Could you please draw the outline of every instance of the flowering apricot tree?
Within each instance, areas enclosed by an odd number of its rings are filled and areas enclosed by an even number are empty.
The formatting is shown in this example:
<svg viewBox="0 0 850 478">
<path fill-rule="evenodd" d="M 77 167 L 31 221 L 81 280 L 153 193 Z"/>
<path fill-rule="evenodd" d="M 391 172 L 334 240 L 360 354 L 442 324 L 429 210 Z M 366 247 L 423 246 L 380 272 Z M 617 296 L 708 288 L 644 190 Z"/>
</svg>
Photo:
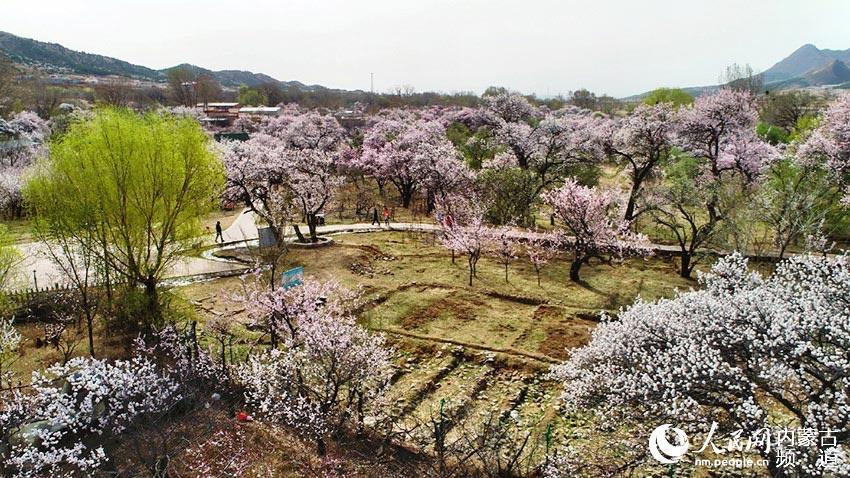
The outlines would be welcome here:
<svg viewBox="0 0 850 478">
<path fill-rule="evenodd" d="M 46 153 L 46 142 L 51 132 L 50 125 L 44 120 L 34 113 L 29 111 L 23 111 L 14 115 L 7 121 L 0 119 L 0 206 L 10 217 L 19 217 L 23 212 L 22 175 L 25 169 L 32 164 L 40 156 Z"/>
<path fill-rule="evenodd" d="M 786 441 L 761 440 L 751 451 L 766 458 L 771 476 L 840 476 L 850 472 L 845 445 L 850 437 L 850 364 L 846 352 L 850 346 L 850 318 L 847 305 L 850 301 L 850 265 L 846 256 L 835 259 L 802 255 L 780 263 L 773 275 L 766 278 L 749 271 L 747 261 L 738 254 L 717 261 L 709 274 L 701 276 L 701 290 L 678 293 L 675 297 L 654 302 L 637 301 L 613 319 L 604 317 L 588 345 L 575 351 L 567 362 L 553 368 L 552 375 L 565 382 L 564 399 L 570 409 L 604 406 L 603 420 L 614 422 L 625 416 L 642 420 L 652 419 L 706 434 L 712 422 L 716 422 L 718 435 L 742 430 L 745 436 L 752 436 L 763 429 L 776 430 L 791 421 L 795 429 L 827 431 L 837 440 L 833 444 L 816 438 L 801 449 Z M 797 462 L 780 461 L 780 455 L 793 451 Z M 829 469 L 826 454 L 832 454 L 834 467 Z"/>
<path fill-rule="evenodd" d="M 485 220 L 486 206 L 478 197 L 474 195 L 468 198 L 453 196 L 437 202 L 437 217 L 442 230 L 440 237 L 443 246 L 455 253 L 466 255 L 469 269 L 469 283 L 470 287 L 477 272 L 477 264 L 483 254 L 492 244 L 492 233 Z"/>
<path fill-rule="evenodd" d="M 722 89 L 713 94 L 700 96 L 690 108 L 686 108 L 681 112 L 678 134 L 679 145 L 688 153 L 701 161 L 706 182 L 719 179 L 728 173 L 739 173 L 749 182 L 756 180 L 766 165 L 770 164 L 775 157 L 775 150 L 757 137 L 755 130 L 758 114 L 752 96 L 747 92 L 728 89 Z"/>
<path fill-rule="evenodd" d="M 331 200 L 342 181 L 337 171 L 340 155 L 338 149 L 340 145 L 338 132 L 326 121 L 317 119 L 318 123 L 298 117 L 291 120 L 287 127 L 276 131 L 277 135 L 258 133 L 245 142 L 226 142 L 222 148 L 227 180 L 227 188 L 223 196 L 224 200 L 242 203 L 267 223 L 279 241 L 283 239 L 286 224 L 292 222 L 295 211 L 300 212 L 307 224 L 311 242 L 317 242 L 317 216 Z M 297 224 L 292 224 L 300 242 L 307 241 Z M 322 135 L 321 127 L 334 129 L 326 135 Z M 298 125 L 310 125 L 306 130 L 294 130 Z"/>
<path fill-rule="evenodd" d="M 15 360 L 22 337 L 9 319 L 0 318 L 0 393 L 4 390 L 7 385 L 11 387 L 13 374 L 9 367 Z"/>
<path fill-rule="evenodd" d="M 645 211 L 638 203 L 647 182 L 658 176 L 658 166 L 667 160 L 674 145 L 676 128 L 676 113 L 669 103 L 659 103 L 653 106 L 641 104 L 625 118 L 617 122 L 611 120 L 607 126 L 598 129 L 604 150 L 629 170 L 630 190 L 624 213 L 624 219 L 630 222 Z"/>
<path fill-rule="evenodd" d="M 540 275 L 542 270 L 556 257 L 560 250 L 562 237 L 556 233 L 537 233 L 532 231 L 528 231 L 528 239 L 525 244 L 525 251 L 536 273 L 538 286 L 540 286 Z"/>
<path fill-rule="evenodd" d="M 515 261 L 520 253 L 520 249 L 516 234 L 512 224 L 507 224 L 490 230 L 491 240 L 491 244 L 490 249 L 496 260 L 500 264 L 504 266 L 505 272 L 505 282 L 508 282 L 508 269 L 511 263 Z"/>
<path fill-rule="evenodd" d="M 262 125 L 261 130 L 265 133 L 277 137 L 283 141 L 286 147 L 294 149 L 305 150 L 337 151 L 342 145 L 346 136 L 345 130 L 333 116 L 321 114 L 313 110 L 309 111 L 303 111 L 293 105 L 287 105 L 284 114 L 269 121 Z"/>
<path fill-rule="evenodd" d="M 293 203 L 286 187 L 286 152 L 277 138 L 264 134 L 255 134 L 250 140 L 242 142 L 234 141 L 222 143 L 222 159 L 226 173 L 226 187 L 221 199 L 227 202 L 240 203 L 258 216 L 271 228 L 278 240 L 283 240 L 286 224 L 291 220 Z"/>
<path fill-rule="evenodd" d="M 799 149 L 798 156 L 804 162 L 813 163 L 824 166 L 832 175 L 838 184 L 846 188 L 850 182 L 850 97 L 845 95 L 833 103 L 824 114 L 819 126 Z M 846 191 L 842 202 L 846 203 L 850 202 L 850 191 Z"/>
<path fill-rule="evenodd" d="M 658 189 L 652 211 L 655 221 L 669 231 L 681 249 L 680 276 L 687 278 L 691 276 L 698 250 L 715 238 L 725 215 L 734 205 L 724 200 L 723 190 L 727 186 L 746 194 L 751 186 L 758 183 L 767 167 L 777 159 L 777 150 L 756 136 L 755 127 L 758 116 L 750 93 L 723 89 L 715 93 L 699 97 L 692 106 L 681 111 L 676 143 L 683 149 L 685 154 L 679 154 L 666 170 L 667 180 Z"/>
<path fill-rule="evenodd" d="M 430 121 L 399 113 L 393 113 L 378 121 L 364 136 L 362 155 L 358 158 L 360 168 L 377 177 L 392 183 L 399 193 L 403 207 L 409 207 L 417 191 L 426 186 L 433 191 L 446 191 L 455 187 L 455 182 L 464 180 L 465 173 L 453 146 L 446 137 L 443 125 L 437 121 Z"/>
<path fill-rule="evenodd" d="M 582 266 L 595 258 L 610 264 L 629 256 L 647 256 L 651 254 L 651 245 L 646 236 L 629 231 L 630 222 L 623 220 L 622 207 L 622 198 L 613 191 L 579 185 L 573 178 L 568 178 L 563 186 L 546 194 L 543 199 L 552 207 L 556 218 L 565 226 L 562 243 L 574 251 L 574 258 L 570 268 L 570 278 L 574 281 L 580 281 L 579 271 Z"/>
<path fill-rule="evenodd" d="M 321 283 L 308 280 L 301 285 L 264 294 L 264 299 L 250 313 L 255 316 L 275 316 L 275 325 L 281 336 L 282 347 L 251 357 L 241 371 L 241 378 L 246 390 L 246 400 L 263 417 L 293 427 L 316 442 L 320 453 L 324 454 L 328 435 L 340 432 L 353 421 L 356 426 L 380 410 L 378 406 L 391 374 L 390 349 L 381 335 L 373 335 L 357 324 L 353 314 L 352 294 L 334 282 Z"/>
<path fill-rule="evenodd" d="M 603 152 L 593 130 L 602 125 L 601 120 L 583 111 L 567 110 L 551 113 L 530 104 L 526 98 L 516 94 L 504 93 L 486 98 L 485 107 L 490 129 L 493 133 L 493 141 L 504 146 L 513 153 L 520 168 L 534 172 L 538 180 L 538 193 L 565 176 L 569 167 L 581 163 L 594 162 L 601 158 Z"/>
<path fill-rule="evenodd" d="M 34 372 L 32 383 L 33 393 L 14 392 L 0 409 L 2 440 L 8 455 L 3 457 L 7 469 L 16 477 L 69 476 L 70 469 L 89 475 L 108 459 L 103 447 L 91 448 L 86 445 L 86 438 L 94 435 L 119 434 L 134 421 L 147 414 L 160 413 L 174 405 L 180 398 L 179 385 L 158 370 L 154 363 L 141 355 L 129 360 L 107 361 L 88 358 L 76 358 L 63 365 L 55 365 L 41 372 Z"/>
</svg>

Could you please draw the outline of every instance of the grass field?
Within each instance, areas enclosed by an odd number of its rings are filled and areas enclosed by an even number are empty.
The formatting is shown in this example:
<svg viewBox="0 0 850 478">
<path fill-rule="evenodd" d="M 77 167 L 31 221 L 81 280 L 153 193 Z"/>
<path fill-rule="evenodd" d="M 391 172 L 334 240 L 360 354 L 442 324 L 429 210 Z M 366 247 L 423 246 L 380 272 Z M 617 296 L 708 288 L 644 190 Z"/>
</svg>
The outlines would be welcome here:
<svg viewBox="0 0 850 478">
<path fill-rule="evenodd" d="M 565 359 L 571 349 L 587 343 L 602 311 L 615 312 L 639 295 L 649 300 L 673 294 L 675 289 L 691 288 L 695 283 L 680 278 L 672 258 L 631 259 L 618 266 L 588 265 L 582 270 L 583 284 L 568 281 L 568 257 L 559 258 L 542 271 L 540 287 L 531 264 L 522 256 L 510 265 L 507 283 L 503 267 L 485 256 L 478 265 L 478 276 L 469 287 L 465 257 L 458 257 L 453 264 L 451 254 L 441 247 L 431 234 L 386 232 L 336 235 L 332 246 L 315 249 L 291 249 L 277 270 L 303 265 L 308 276 L 321 280 L 335 280 L 362 291 L 363 302 L 359 312 L 361 323 L 376 332 L 386 333 L 394 349 L 397 369 L 387 403 L 400 431 L 421 427 L 440 409 L 454 420 L 449 439 L 493 414 L 517 416 L 525 429 L 542 433 L 552 424 L 556 442 L 575 432 L 574 418 L 557 414 L 560 386 L 544 378 L 549 366 Z M 181 303 L 194 309 L 202 327 L 206 318 L 215 315 L 232 317 L 241 351 L 256 344 L 257 334 L 244 327 L 247 319 L 241 307 L 230 298 L 243 284 L 238 276 L 184 285 L 173 290 Z M 13 365 L 18 377 L 26 383 L 31 372 L 61 360 L 61 354 L 50 346 L 36 347 L 36 338 L 44 334 L 38 324 L 21 325 L 24 340 L 20 357 Z M 100 324 L 96 331 L 98 356 L 118 357 L 128 354 L 123 337 L 107 337 Z M 88 353 L 81 330 L 73 356 Z M 210 221 L 229 221 L 230 215 L 210 217 Z"/>
<path fill-rule="evenodd" d="M 364 303 L 359 314 L 363 324 L 374 331 L 385 333 L 395 348 L 398 371 L 388 399 L 392 414 L 399 419 L 398 428 L 411 429 L 435 415 L 442 402 L 444 412 L 458 419 L 457 426 L 470 427 L 489 413 L 515 413 L 525 427 L 542 432 L 552 422 L 556 441 L 570 433 L 571 418 L 556 414 L 560 387 L 544 378 L 549 366 L 568 357 L 569 350 L 587 343 L 601 311 L 615 312 L 639 295 L 649 300 L 673 294 L 675 289 L 691 288 L 695 284 L 679 277 L 673 259 L 630 260 L 619 266 L 592 265 L 583 270 L 583 285 L 568 281 L 568 257 L 561 258 L 542 271 L 540 287 L 530 264 L 521 256 L 509 269 L 509 282 L 505 282 L 503 267 L 486 257 L 480 261 L 477 280 L 469 287 L 465 258 L 459 257 L 453 265 L 450 253 L 434 242 L 434 235 L 396 232 L 337 235 L 329 248 L 290 250 L 279 270 L 301 265 L 308 276 L 321 280 L 334 279 L 347 286 L 362 289 Z M 185 286 L 179 291 L 204 314 L 227 314 L 237 321 L 246 320 L 241 310 L 227 296 L 242 285 L 239 278 L 232 277 Z"/>
</svg>

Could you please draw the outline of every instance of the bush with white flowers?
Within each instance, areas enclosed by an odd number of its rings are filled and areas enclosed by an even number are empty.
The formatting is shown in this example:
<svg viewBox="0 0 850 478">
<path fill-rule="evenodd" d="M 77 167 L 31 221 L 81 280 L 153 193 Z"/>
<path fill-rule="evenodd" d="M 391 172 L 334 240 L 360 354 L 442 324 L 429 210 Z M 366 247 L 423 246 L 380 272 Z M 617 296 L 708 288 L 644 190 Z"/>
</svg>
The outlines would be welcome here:
<svg viewBox="0 0 850 478">
<path fill-rule="evenodd" d="M 566 384 L 564 398 L 569 408 L 598 407 L 606 409 L 604 418 L 612 422 L 627 414 L 644 422 L 675 423 L 684 428 L 703 431 L 713 421 L 718 423 L 718 432 L 729 433 L 741 429 L 746 438 L 761 429 L 783 426 L 831 432 L 838 444 L 837 450 L 828 450 L 818 439 L 812 446 L 796 450 L 798 457 L 795 465 L 780 464 L 781 446 L 760 444 L 754 451 L 769 461 L 769 471 L 809 476 L 850 472 L 847 462 L 827 466 L 823 453 L 846 456 L 841 444 L 850 440 L 850 262 L 848 258 L 798 257 L 781 262 L 772 276 L 766 278 L 749 271 L 747 261 L 737 254 L 719 260 L 710 273 L 700 277 L 703 288 L 651 303 L 640 300 L 614 318 L 606 318 L 594 332 L 591 343 L 575 351 L 567 362 L 553 369 L 553 375 Z"/>
<path fill-rule="evenodd" d="M 108 459 L 104 450 L 95 438 L 102 436 L 120 434 L 133 422 L 145 415 L 158 415 L 170 409 L 180 398 L 179 384 L 162 374 L 151 361 L 143 357 L 136 357 L 130 360 L 105 361 L 88 358 L 76 358 L 63 365 L 55 365 L 41 372 L 34 372 L 32 380 L 32 394 L 16 390 L 0 409 L 0 426 L 5 450 L 4 463 L 7 471 L 14 477 L 42 477 L 67 476 L 74 471 L 85 473 L 98 468 Z"/>
<path fill-rule="evenodd" d="M 246 400 L 262 417 L 294 427 L 304 435 L 315 440 L 320 452 L 324 451 L 326 437 L 354 421 L 361 423 L 373 412 L 377 410 L 391 374 L 390 351 L 382 335 L 373 335 L 357 324 L 352 312 L 351 293 L 335 282 L 322 283 L 307 281 L 302 285 L 286 290 L 280 289 L 267 293 L 274 296 L 254 303 L 253 316 L 263 313 L 277 316 L 282 337 L 282 346 L 263 355 L 253 356 L 241 370 L 240 378 L 246 389 Z"/>
</svg>

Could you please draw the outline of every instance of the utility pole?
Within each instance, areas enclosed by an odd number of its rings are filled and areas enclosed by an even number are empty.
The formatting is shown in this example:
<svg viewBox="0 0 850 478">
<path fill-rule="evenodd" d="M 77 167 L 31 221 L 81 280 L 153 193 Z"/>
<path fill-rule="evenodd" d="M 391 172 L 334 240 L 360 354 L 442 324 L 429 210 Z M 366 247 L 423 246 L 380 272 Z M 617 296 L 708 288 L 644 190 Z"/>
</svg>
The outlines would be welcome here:
<svg viewBox="0 0 850 478">
<path fill-rule="evenodd" d="M 369 111 L 371 112 L 374 105 L 374 73 L 370 72 L 370 89 L 369 102 L 368 100 L 369 106 Z"/>
</svg>

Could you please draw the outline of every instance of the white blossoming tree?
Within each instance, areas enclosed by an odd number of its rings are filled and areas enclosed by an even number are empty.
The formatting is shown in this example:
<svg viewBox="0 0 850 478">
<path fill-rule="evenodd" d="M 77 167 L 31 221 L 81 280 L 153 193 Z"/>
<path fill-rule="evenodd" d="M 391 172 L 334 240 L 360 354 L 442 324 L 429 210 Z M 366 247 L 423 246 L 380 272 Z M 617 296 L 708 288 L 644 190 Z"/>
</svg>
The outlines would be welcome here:
<svg viewBox="0 0 850 478">
<path fill-rule="evenodd" d="M 21 336 L 10 320 L 0 318 L 0 393 L 6 387 L 10 387 L 13 375 L 9 369 L 12 363 L 17 357 L 17 350 L 21 340 Z"/>
<path fill-rule="evenodd" d="M 144 415 L 167 410 L 180 399 L 179 384 L 159 371 L 153 362 L 141 355 L 129 360 L 107 361 L 88 358 L 76 358 L 63 365 L 55 365 L 42 372 L 34 372 L 32 379 L 32 393 L 25 393 L 16 389 L 0 408 L 0 443 L 5 451 L 1 470 L 16 478 L 74 476 L 73 471 L 88 476 L 108 460 L 103 446 L 90 446 L 89 437 L 120 434 L 135 420 Z"/>
<path fill-rule="evenodd" d="M 756 435 L 764 428 L 786 427 L 830 432 L 839 445 L 830 450 L 827 443 L 816 439 L 810 446 L 793 449 L 798 459 L 792 464 L 780 461 L 780 454 L 790 451 L 788 444 L 762 441 L 751 450 L 766 459 L 771 476 L 845 476 L 850 470 L 841 447 L 850 437 L 850 263 L 847 257 L 832 259 L 811 256 L 797 257 L 781 262 L 772 276 L 766 278 L 748 271 L 747 261 L 738 254 L 719 260 L 710 273 L 700 277 L 703 288 L 651 303 L 639 300 L 615 319 L 606 318 L 594 332 L 591 343 L 575 351 L 567 362 L 553 369 L 553 375 L 566 383 L 564 397 L 569 409 L 605 406 L 604 420 L 610 423 L 629 416 L 638 422 L 673 423 L 687 430 L 705 432 L 712 422 L 717 422 L 717 435 L 742 430 L 744 437 Z M 839 464 L 827 469 L 826 453 L 838 457 Z"/>
<path fill-rule="evenodd" d="M 306 437 L 315 440 L 320 454 L 325 454 L 327 437 L 340 433 L 353 422 L 359 427 L 371 412 L 376 412 L 391 374 L 390 351 L 382 335 L 373 335 L 357 324 L 352 312 L 351 294 L 335 282 L 323 283 L 308 281 L 296 287 L 264 293 L 263 302 L 248 302 L 257 304 L 250 314 L 256 317 L 266 315 L 274 318 L 282 343 L 280 348 L 272 348 L 268 353 L 252 356 L 241 371 L 241 378 L 246 390 L 246 401 L 263 418 L 293 427 Z"/>
</svg>

